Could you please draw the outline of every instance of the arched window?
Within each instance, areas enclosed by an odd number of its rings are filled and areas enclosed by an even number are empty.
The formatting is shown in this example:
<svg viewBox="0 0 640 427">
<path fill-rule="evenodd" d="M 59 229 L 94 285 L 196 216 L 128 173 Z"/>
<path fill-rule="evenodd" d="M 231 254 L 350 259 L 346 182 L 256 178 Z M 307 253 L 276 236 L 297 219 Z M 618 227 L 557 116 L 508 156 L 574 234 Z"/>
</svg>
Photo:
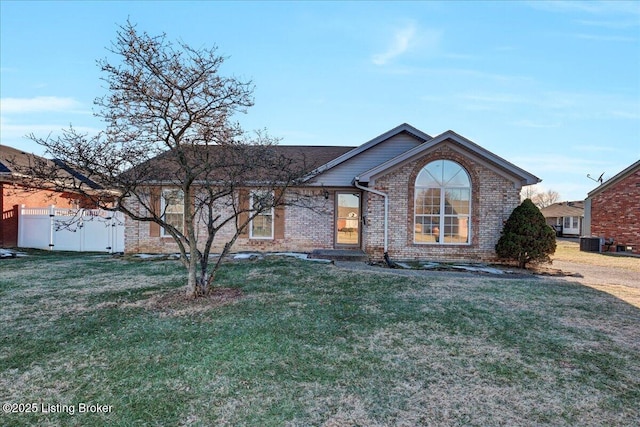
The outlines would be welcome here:
<svg viewBox="0 0 640 427">
<path fill-rule="evenodd" d="M 414 217 L 414 242 L 420 244 L 470 244 L 471 183 L 469 176 L 466 170 L 456 162 L 448 160 L 437 160 L 426 165 L 417 176 L 415 184 Z"/>
</svg>

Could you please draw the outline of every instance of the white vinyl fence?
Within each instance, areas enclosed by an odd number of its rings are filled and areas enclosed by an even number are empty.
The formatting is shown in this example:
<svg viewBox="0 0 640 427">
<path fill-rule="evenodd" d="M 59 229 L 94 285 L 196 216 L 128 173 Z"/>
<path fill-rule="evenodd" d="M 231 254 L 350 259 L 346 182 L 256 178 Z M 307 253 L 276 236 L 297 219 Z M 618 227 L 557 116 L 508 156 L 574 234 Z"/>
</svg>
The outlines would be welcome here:
<svg viewBox="0 0 640 427">
<path fill-rule="evenodd" d="M 67 251 L 86 251 L 107 252 L 111 253 L 124 251 L 124 215 L 120 212 L 114 212 L 101 210 L 77 209 L 60 209 L 53 206 L 46 208 L 28 208 L 23 206 L 19 209 L 18 228 L 18 247 Z"/>
</svg>

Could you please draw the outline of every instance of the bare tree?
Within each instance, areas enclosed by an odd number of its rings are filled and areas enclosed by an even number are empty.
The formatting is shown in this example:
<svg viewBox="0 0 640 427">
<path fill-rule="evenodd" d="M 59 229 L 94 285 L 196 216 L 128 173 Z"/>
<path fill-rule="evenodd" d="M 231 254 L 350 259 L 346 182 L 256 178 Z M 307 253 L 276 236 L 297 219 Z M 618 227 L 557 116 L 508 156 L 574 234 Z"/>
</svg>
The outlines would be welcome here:
<svg viewBox="0 0 640 427">
<path fill-rule="evenodd" d="M 535 185 L 525 187 L 521 193 L 521 199 L 524 200 L 529 199 L 540 209 L 544 208 L 553 204 L 560 200 L 560 194 L 553 190 L 548 190 L 544 191 Z"/>
<path fill-rule="evenodd" d="M 220 75 L 219 70 L 225 58 L 216 54 L 216 48 L 194 49 L 183 43 L 171 44 L 164 35 L 155 37 L 138 33 L 129 21 L 119 29 L 111 50 L 122 62 L 98 61 L 110 93 L 94 102 L 100 108 L 96 115 L 106 121 L 106 131 L 90 138 L 70 128 L 55 138 L 39 138 L 32 134 L 30 138 L 44 146 L 49 154 L 63 164 L 72 165 L 93 181 L 100 183 L 101 188 L 90 188 L 80 180 L 55 180 L 58 171 L 43 164 L 30 168 L 31 175 L 65 189 L 81 193 L 103 208 L 122 211 L 132 219 L 154 224 L 175 240 L 180 252 L 180 259 L 187 271 L 187 295 L 198 296 L 208 293 L 222 259 L 256 216 L 291 203 L 305 203 L 293 189 L 310 170 L 302 154 L 286 155 L 276 147 L 277 140 L 261 132 L 249 137 L 232 118 L 235 113 L 244 112 L 253 104 L 251 83 Z M 220 257 L 211 267 L 209 260 L 214 241 L 223 228 L 234 230 L 225 234 L 226 241 Z M 160 202 L 162 188 L 174 189 L 163 196 L 181 207 L 183 221 L 178 222 Z"/>
</svg>

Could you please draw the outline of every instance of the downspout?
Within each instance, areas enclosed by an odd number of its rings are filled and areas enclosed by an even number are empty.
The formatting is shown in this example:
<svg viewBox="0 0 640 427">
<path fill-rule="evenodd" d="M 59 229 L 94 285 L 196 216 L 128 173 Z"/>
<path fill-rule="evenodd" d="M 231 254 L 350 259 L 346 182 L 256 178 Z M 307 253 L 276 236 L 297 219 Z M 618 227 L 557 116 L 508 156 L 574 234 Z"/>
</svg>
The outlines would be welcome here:
<svg viewBox="0 0 640 427">
<path fill-rule="evenodd" d="M 360 185 L 359 181 L 359 177 L 354 177 L 354 186 L 359 189 L 384 197 L 384 259 L 391 268 L 393 265 L 388 256 L 388 217 L 389 213 L 388 200 L 388 196 L 386 193 Z"/>
</svg>

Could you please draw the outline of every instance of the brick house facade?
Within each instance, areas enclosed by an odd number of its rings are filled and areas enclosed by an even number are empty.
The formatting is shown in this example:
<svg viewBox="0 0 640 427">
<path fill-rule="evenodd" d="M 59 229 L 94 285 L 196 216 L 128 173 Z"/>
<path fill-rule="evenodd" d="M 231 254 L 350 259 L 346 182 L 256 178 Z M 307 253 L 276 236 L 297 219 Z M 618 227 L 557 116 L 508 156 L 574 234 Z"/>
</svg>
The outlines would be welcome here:
<svg viewBox="0 0 640 427">
<path fill-rule="evenodd" d="M 442 146 L 428 154 L 376 180 L 376 188 L 388 193 L 390 198 L 389 202 L 392 207 L 389 219 L 389 256 L 400 259 L 474 260 L 490 260 L 493 256 L 494 248 L 499 238 L 504 223 L 512 211 L 520 202 L 520 191 L 508 180 L 483 165 L 475 163 L 449 146 Z M 469 244 L 446 244 L 440 245 L 414 243 L 415 183 L 417 175 L 428 163 L 441 159 L 453 160 L 465 168 L 471 179 L 471 235 Z M 373 239 L 381 234 L 374 231 L 371 236 L 373 240 L 366 248 L 366 252 L 382 256 L 382 242 Z M 371 218 L 381 222 L 383 218 L 376 218 L 375 213 L 371 211 Z"/>
<path fill-rule="evenodd" d="M 241 235 L 234 245 L 234 251 L 260 251 L 271 252 L 290 251 L 309 252 L 315 249 L 328 249 L 333 248 L 332 237 L 332 230 L 327 224 L 333 202 L 333 195 L 325 200 L 321 190 L 311 189 L 308 194 L 317 197 L 318 205 L 316 209 L 292 206 L 277 210 L 274 214 L 274 238 L 266 239 L 250 238 L 247 232 Z M 177 253 L 179 249 L 173 238 L 169 236 L 164 236 L 160 228 L 150 223 L 135 221 L 127 218 L 125 224 L 125 242 L 126 252 L 133 253 Z M 235 231 L 234 225 L 229 224 L 218 232 L 213 248 L 213 252 L 221 252 L 225 244 L 233 235 Z M 203 223 L 198 223 L 198 232 L 201 236 L 206 233 Z M 130 206 L 135 211 L 145 209 L 135 202 Z"/>
<path fill-rule="evenodd" d="M 587 222 L 587 234 L 593 236 L 600 237 L 604 240 L 613 239 L 613 244 L 608 246 L 610 251 L 629 251 L 640 255 L 640 159 L 589 193 L 585 206 L 585 222 Z"/>
<path fill-rule="evenodd" d="M 252 238 L 249 232 L 243 233 L 233 246 L 234 251 L 285 251 L 308 252 L 318 249 L 361 249 L 374 259 L 381 259 L 385 251 L 394 259 L 470 260 L 492 260 L 495 256 L 494 248 L 499 238 L 504 222 L 519 203 L 521 186 L 539 183 L 538 178 L 451 131 L 432 137 L 407 124 L 403 124 L 355 148 L 335 152 L 335 157 L 319 165 L 301 187 L 291 190 L 304 193 L 314 204 L 313 208 L 290 206 L 276 209 L 272 216 L 273 232 L 269 238 Z M 178 251 L 177 244 L 153 223 L 127 220 L 125 238 L 126 252 L 172 253 Z M 431 188 L 429 178 L 442 167 L 442 177 L 450 178 L 451 187 Z M 212 250 L 219 251 L 235 230 L 230 226 L 220 231 Z M 132 209 L 145 209 L 131 201 Z"/>
</svg>

